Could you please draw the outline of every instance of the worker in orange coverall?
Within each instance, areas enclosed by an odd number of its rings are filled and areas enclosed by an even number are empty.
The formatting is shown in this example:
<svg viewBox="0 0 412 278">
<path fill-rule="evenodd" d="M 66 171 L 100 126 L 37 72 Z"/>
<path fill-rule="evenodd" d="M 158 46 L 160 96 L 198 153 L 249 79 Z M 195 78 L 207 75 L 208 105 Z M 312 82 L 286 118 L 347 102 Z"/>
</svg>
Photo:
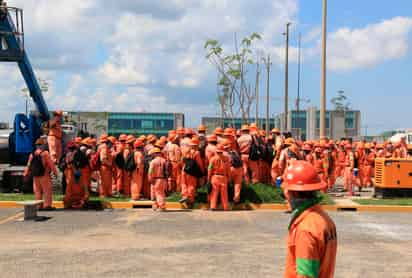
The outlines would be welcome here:
<svg viewBox="0 0 412 278">
<path fill-rule="evenodd" d="M 102 135 L 99 140 L 99 144 L 97 152 L 98 152 L 100 163 L 99 169 L 101 181 L 99 189 L 99 196 L 103 198 L 110 197 L 112 196 L 112 191 L 113 169 L 113 162 L 112 147 L 112 143 L 107 135 Z"/>
<path fill-rule="evenodd" d="M 182 199 L 179 201 L 182 203 L 186 203 L 190 208 L 195 201 L 196 193 L 197 179 L 198 177 L 192 175 L 185 171 L 185 167 L 183 167 L 182 174 Z M 197 138 L 193 138 L 188 145 L 189 149 L 183 154 L 183 160 L 187 160 L 186 159 L 194 161 L 200 169 L 204 169 L 203 161 L 198 150 L 199 141 Z"/>
<path fill-rule="evenodd" d="M 154 201 L 152 206 L 154 210 L 162 211 L 166 211 L 166 201 L 165 203 L 167 184 L 167 179 L 165 171 L 166 167 L 166 160 L 167 159 L 163 158 L 161 150 L 157 148 L 153 148 L 148 155 L 152 155 L 154 158 L 150 163 L 148 175 L 148 179 L 151 186 L 151 194 L 153 197 Z"/>
<path fill-rule="evenodd" d="M 77 148 L 71 141 L 68 145 L 68 153 L 66 154 L 65 161 L 66 166 L 64 171 L 67 185 L 65 195 L 63 200 L 64 204 L 64 208 L 69 209 L 69 208 L 78 209 L 83 208 L 86 204 L 89 197 L 88 178 L 90 178 L 89 173 L 87 169 L 85 169 L 89 167 L 88 161 L 84 149 Z M 82 148 L 86 148 L 83 145 Z"/>
<path fill-rule="evenodd" d="M 141 193 L 143 185 L 144 179 L 144 154 L 143 150 L 144 146 L 144 142 L 140 140 L 136 140 L 134 143 L 134 154 L 133 152 L 134 160 L 136 165 L 136 169 L 132 172 L 131 183 L 131 198 L 136 201 L 140 199 L 141 199 Z"/>
<path fill-rule="evenodd" d="M 279 166 L 280 172 L 282 175 L 284 180 L 284 174 L 286 169 L 288 168 L 291 161 L 298 160 L 302 160 L 301 153 L 300 155 L 299 150 L 293 138 L 287 138 L 283 144 L 287 147 L 286 148 L 282 150 L 280 155 L 279 162 Z M 289 200 L 289 195 L 288 190 L 284 188 L 284 194 L 286 199 Z M 287 205 L 288 207 L 288 212 L 291 212 L 291 208 L 288 201 Z"/>
<path fill-rule="evenodd" d="M 62 115 L 63 117 L 63 112 L 59 110 L 59 111 L 54 112 L 54 118 L 48 122 L 48 126 L 49 130 L 47 139 L 50 153 L 52 160 L 55 164 L 59 163 L 60 159 L 62 155 L 62 141 L 63 133 L 61 125 Z"/>
<path fill-rule="evenodd" d="M 171 133 L 168 137 L 168 142 L 165 147 L 164 151 L 167 159 L 171 164 L 171 174 L 168 180 L 168 192 L 181 192 L 181 165 L 182 155 L 180 147 L 178 144 L 178 137 L 176 133 Z"/>
<path fill-rule="evenodd" d="M 328 185 L 321 181 L 314 168 L 311 164 L 305 161 L 293 161 L 285 172 L 285 179 L 282 186 L 290 192 L 290 204 L 293 210 L 292 217 L 288 228 L 289 232 L 287 243 L 287 254 L 284 277 L 289 278 L 311 277 L 326 278 L 330 278 L 334 277 L 337 249 L 337 236 L 336 227 L 333 221 L 324 211 L 319 204 L 322 200 L 318 196 L 318 192 L 325 189 Z"/>
<path fill-rule="evenodd" d="M 252 138 L 250 134 L 249 126 L 247 125 L 243 125 L 241 129 L 241 135 L 237 140 L 239 147 L 240 152 L 242 161 L 243 161 L 243 174 L 246 185 L 250 183 L 249 169 L 250 171 L 249 160 L 249 156 L 252 142 Z"/>
<path fill-rule="evenodd" d="M 234 204 L 236 204 L 240 203 L 240 196 L 242 187 L 243 175 L 243 163 L 240 155 L 237 151 L 233 149 L 233 145 L 230 140 L 226 140 L 225 142 L 224 140 L 224 148 L 225 150 L 224 155 L 228 157 L 230 164 L 230 181 L 233 182 L 234 190 L 234 195 L 233 200 Z"/>
<path fill-rule="evenodd" d="M 50 174 L 53 172 L 56 177 L 58 173 L 57 169 L 51 158 L 50 154 L 46 149 L 47 141 L 41 138 L 35 141 L 35 150 L 29 157 L 28 163 L 26 169 L 25 167 L 24 176 L 26 179 L 30 174 L 33 175 L 33 189 L 35 196 L 36 200 L 40 200 L 44 199 L 44 203 L 38 207 L 41 209 L 48 210 L 56 209 L 52 205 L 52 180 Z M 34 169 L 38 169 L 35 171 Z"/>
<path fill-rule="evenodd" d="M 370 143 L 366 143 L 365 146 L 365 156 L 363 162 L 363 171 L 364 171 L 362 184 L 368 187 L 372 186 L 372 178 L 374 166 L 376 155 L 374 151 L 372 151 L 371 147 L 372 147 Z"/>
<path fill-rule="evenodd" d="M 225 211 L 229 210 L 228 197 L 228 183 L 230 176 L 230 162 L 227 156 L 224 155 L 224 147 L 222 144 L 218 144 L 216 150 L 216 155 L 210 160 L 208 168 L 208 180 L 212 186 L 212 190 L 210 198 L 210 210 L 217 210 L 217 205 L 219 194 L 221 200 L 222 206 Z"/>
<path fill-rule="evenodd" d="M 343 177 L 343 181 L 344 189 L 348 191 L 350 196 L 354 195 L 353 194 L 353 183 L 354 179 L 353 175 L 354 165 L 355 159 L 351 144 L 347 143 L 345 146 L 345 158 L 344 165 L 345 165 Z"/>
</svg>

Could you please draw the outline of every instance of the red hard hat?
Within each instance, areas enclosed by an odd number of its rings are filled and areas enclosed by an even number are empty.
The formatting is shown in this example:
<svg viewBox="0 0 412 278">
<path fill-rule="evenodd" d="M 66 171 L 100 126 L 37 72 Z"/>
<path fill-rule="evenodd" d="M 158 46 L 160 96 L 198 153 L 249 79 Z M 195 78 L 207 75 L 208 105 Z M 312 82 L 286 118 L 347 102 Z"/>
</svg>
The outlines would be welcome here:
<svg viewBox="0 0 412 278">
<path fill-rule="evenodd" d="M 316 170 L 312 164 L 306 161 L 296 160 L 291 162 L 290 166 L 286 170 L 284 176 L 284 180 L 283 187 L 288 190 L 295 191 L 314 191 L 323 189 L 327 186 L 320 178 L 316 171 Z"/>
<path fill-rule="evenodd" d="M 138 139 L 138 141 L 137 139 L 134 143 L 134 148 L 138 148 L 144 146 L 144 142 Z"/>
</svg>

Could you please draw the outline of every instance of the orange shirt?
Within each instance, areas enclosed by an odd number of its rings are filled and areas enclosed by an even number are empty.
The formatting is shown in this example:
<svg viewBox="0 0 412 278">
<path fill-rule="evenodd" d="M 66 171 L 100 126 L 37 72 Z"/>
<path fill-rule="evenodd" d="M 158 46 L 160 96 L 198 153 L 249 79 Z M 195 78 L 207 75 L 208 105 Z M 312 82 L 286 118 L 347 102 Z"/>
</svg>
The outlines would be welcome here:
<svg viewBox="0 0 412 278">
<path fill-rule="evenodd" d="M 303 277 L 314 277 L 325 278 L 334 277 L 337 248 L 337 236 L 335 224 L 327 214 L 321 209 L 320 205 L 315 205 L 307 209 L 292 222 L 289 230 L 288 243 L 288 251 L 286 263 L 285 278 Z"/>
<path fill-rule="evenodd" d="M 239 137 L 237 141 L 239 146 L 240 153 L 243 154 L 249 154 L 252 142 L 252 138 L 251 135 L 247 134 L 244 134 Z"/>
<path fill-rule="evenodd" d="M 61 124 L 59 119 L 55 118 L 51 120 L 50 120 L 48 124 L 49 126 L 49 131 L 48 135 L 51 136 L 53 136 L 59 139 L 61 139 L 63 134 Z"/>
<path fill-rule="evenodd" d="M 39 149 L 38 149 L 34 151 L 35 155 L 41 155 L 43 165 L 45 169 L 45 176 L 49 176 L 52 171 L 56 177 L 58 174 L 57 168 L 51 159 L 51 157 L 48 151 L 42 151 Z M 30 166 L 33 158 L 33 154 L 30 154 L 27 166 L 25 169 L 24 174 L 24 176 L 28 176 L 30 170 Z"/>
<path fill-rule="evenodd" d="M 208 176 L 211 177 L 214 175 L 220 175 L 228 177 L 230 176 L 230 166 L 231 166 L 229 158 L 225 155 L 220 156 L 216 154 L 217 155 L 213 156 L 209 163 L 208 169 L 209 173 Z"/>
<path fill-rule="evenodd" d="M 113 159 L 112 150 L 105 144 L 101 144 L 100 146 L 99 144 L 98 150 L 100 157 L 101 164 L 106 166 L 111 167 L 113 164 Z"/>
<path fill-rule="evenodd" d="M 148 176 L 149 174 L 149 179 L 162 178 L 166 178 L 164 173 L 166 165 L 166 161 L 163 157 L 159 156 L 157 156 L 150 162 L 149 171 Z"/>
</svg>

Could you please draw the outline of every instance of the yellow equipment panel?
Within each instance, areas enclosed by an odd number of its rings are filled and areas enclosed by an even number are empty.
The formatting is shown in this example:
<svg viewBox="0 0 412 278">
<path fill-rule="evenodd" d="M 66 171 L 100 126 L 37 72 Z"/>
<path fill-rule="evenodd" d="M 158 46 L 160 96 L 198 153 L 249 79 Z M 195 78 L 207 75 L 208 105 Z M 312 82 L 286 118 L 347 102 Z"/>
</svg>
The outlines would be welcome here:
<svg viewBox="0 0 412 278">
<path fill-rule="evenodd" d="M 412 189 L 412 159 L 393 159 L 377 158 L 375 161 L 375 187 L 382 188 Z"/>
</svg>

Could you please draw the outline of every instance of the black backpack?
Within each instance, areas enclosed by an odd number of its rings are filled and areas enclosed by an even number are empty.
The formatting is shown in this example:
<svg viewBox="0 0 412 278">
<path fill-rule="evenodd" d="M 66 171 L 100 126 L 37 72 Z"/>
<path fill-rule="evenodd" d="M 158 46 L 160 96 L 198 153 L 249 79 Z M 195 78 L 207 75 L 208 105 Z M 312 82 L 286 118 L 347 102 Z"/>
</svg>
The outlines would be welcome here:
<svg viewBox="0 0 412 278">
<path fill-rule="evenodd" d="M 196 160 L 189 158 L 184 158 L 184 172 L 192 176 L 199 178 L 203 177 L 203 172 L 200 168 L 196 161 Z"/>
<path fill-rule="evenodd" d="M 128 157 L 127 157 L 125 161 L 124 168 L 126 171 L 131 172 L 135 171 L 137 166 L 134 157 L 134 153 L 130 153 Z"/>
<path fill-rule="evenodd" d="M 169 160 L 165 160 L 167 161 L 165 162 L 163 172 L 164 170 L 164 177 L 166 178 L 170 178 L 172 174 L 172 164 Z"/>
<path fill-rule="evenodd" d="M 78 169 L 84 168 L 89 165 L 89 161 L 85 153 L 79 150 L 77 150 L 74 155 L 73 158 L 73 165 Z"/>
<path fill-rule="evenodd" d="M 155 158 L 152 155 L 146 154 L 144 156 L 144 173 L 146 173 L 147 174 L 149 170 L 150 165 L 151 161 Z"/>
<path fill-rule="evenodd" d="M 33 177 L 37 177 L 44 176 L 45 174 L 45 166 L 44 166 L 41 154 L 33 154 L 32 160 L 30 166 L 30 171 Z"/>
<path fill-rule="evenodd" d="M 232 167 L 237 168 L 241 168 L 243 166 L 243 162 L 240 157 L 238 153 L 234 151 L 230 151 L 229 153 L 231 157 L 231 161 Z"/>
<path fill-rule="evenodd" d="M 125 169 L 125 160 L 123 156 L 123 153 L 121 152 L 117 154 L 114 161 L 116 166 L 120 169 Z"/>
<path fill-rule="evenodd" d="M 259 146 L 257 141 L 256 143 L 256 139 L 253 135 L 252 138 L 252 143 L 250 148 L 249 159 L 249 160 L 254 161 L 258 161 L 261 157 L 262 155 L 260 146 Z"/>
<path fill-rule="evenodd" d="M 271 143 L 267 143 L 266 145 L 265 160 L 266 162 L 271 164 L 273 162 L 274 156 L 275 155 L 274 152 L 273 145 Z"/>
</svg>

